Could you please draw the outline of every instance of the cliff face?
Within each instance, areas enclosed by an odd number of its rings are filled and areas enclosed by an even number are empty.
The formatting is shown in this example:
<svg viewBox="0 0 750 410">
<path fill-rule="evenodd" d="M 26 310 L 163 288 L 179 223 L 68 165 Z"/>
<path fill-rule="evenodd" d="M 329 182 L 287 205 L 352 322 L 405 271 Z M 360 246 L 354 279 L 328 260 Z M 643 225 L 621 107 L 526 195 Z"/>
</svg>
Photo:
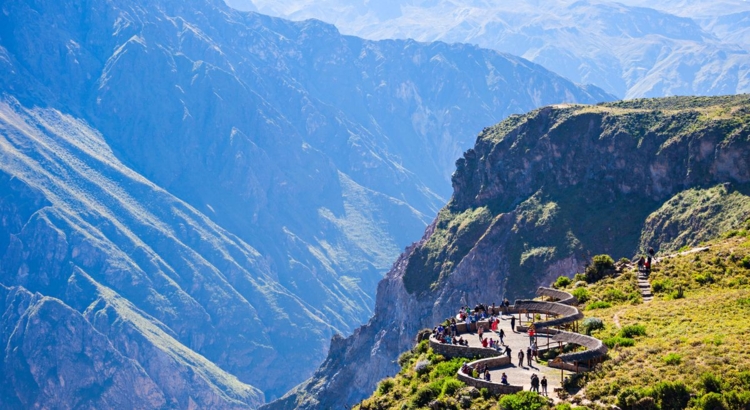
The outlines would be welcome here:
<svg viewBox="0 0 750 410">
<path fill-rule="evenodd" d="M 711 191 L 730 189 L 734 194 L 713 201 L 727 206 L 714 206 L 710 217 L 714 224 L 730 226 L 742 221 L 747 209 L 730 205 L 750 202 L 750 100 L 747 96 L 642 100 L 592 106 L 552 106 L 511 118 L 482 132 L 475 146 L 459 160 L 453 177 L 454 195 L 419 243 L 408 248 L 379 285 L 375 316 L 346 340 L 334 339 L 327 360 L 311 380 L 268 408 L 302 407 L 334 407 L 355 402 L 370 394 L 379 380 L 399 370 L 395 362 L 399 353 L 410 348 L 416 332 L 453 314 L 457 306 L 531 296 L 538 285 L 549 283 L 554 277 L 579 272 L 591 254 L 607 253 L 615 257 L 630 257 L 645 246 L 672 248 L 687 244 L 702 235 L 711 236 L 710 228 L 686 238 L 667 226 L 689 220 L 696 207 L 667 206 L 677 201 L 689 202 L 690 190 Z M 707 214 L 710 207 L 696 206 Z"/>
</svg>

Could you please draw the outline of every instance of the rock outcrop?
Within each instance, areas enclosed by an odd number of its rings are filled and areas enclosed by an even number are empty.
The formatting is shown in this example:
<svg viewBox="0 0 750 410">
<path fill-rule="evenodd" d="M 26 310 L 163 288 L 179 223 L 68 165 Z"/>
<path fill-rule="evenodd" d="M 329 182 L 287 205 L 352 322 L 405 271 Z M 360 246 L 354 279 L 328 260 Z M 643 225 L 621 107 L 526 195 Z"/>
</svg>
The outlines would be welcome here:
<svg viewBox="0 0 750 410">
<path fill-rule="evenodd" d="M 397 356 L 412 347 L 416 332 L 450 317 L 458 306 L 532 296 L 537 286 L 549 284 L 554 277 L 580 272 L 591 254 L 608 253 L 615 257 L 632 257 L 643 244 L 642 238 L 665 229 L 643 228 L 654 213 L 664 220 L 662 205 L 679 193 L 694 188 L 729 184 L 747 199 L 750 176 L 750 97 L 745 95 L 731 97 L 640 100 L 592 106 L 556 106 L 513 117 L 485 131 L 459 161 L 453 178 L 454 194 L 448 206 L 444 208 L 419 242 L 408 248 L 379 285 L 375 316 L 349 338 L 333 340 L 328 358 L 313 378 L 279 401 L 272 403 L 266 408 L 332 408 L 357 402 L 371 393 L 379 380 L 398 371 Z M 678 221 L 693 210 L 680 208 L 670 211 L 669 218 Z M 669 246 L 681 246 L 680 237 L 670 238 Z M 647 244 L 659 250 L 659 242 Z"/>
</svg>

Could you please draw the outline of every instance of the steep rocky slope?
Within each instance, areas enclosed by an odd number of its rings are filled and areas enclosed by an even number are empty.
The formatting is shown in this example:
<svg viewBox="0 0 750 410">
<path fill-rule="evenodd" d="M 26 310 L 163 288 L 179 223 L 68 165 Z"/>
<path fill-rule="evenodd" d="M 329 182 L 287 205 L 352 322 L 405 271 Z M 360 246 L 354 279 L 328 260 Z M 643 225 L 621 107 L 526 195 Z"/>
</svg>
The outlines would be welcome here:
<svg viewBox="0 0 750 410">
<path fill-rule="evenodd" d="M 363 1 L 335 0 L 226 0 L 228 4 L 241 8 L 252 8 L 268 14 L 295 19 L 317 18 L 334 24 L 345 33 L 374 39 L 393 38 L 412 38 L 422 41 L 464 42 L 521 56 L 553 70 L 577 82 L 594 84 L 619 97 L 629 98 L 677 95 L 714 95 L 750 92 L 750 55 L 748 46 L 747 21 L 750 6 L 741 0 L 652 2 L 641 0 L 557 0 L 551 1 L 527 0 L 514 2 L 445 0 Z"/>
<path fill-rule="evenodd" d="M 354 403 L 372 392 L 377 381 L 397 371 L 395 360 L 399 353 L 410 348 L 417 331 L 441 321 L 461 305 L 531 296 L 538 285 L 550 283 L 554 277 L 580 272 L 592 254 L 608 253 L 617 258 L 636 254 L 642 243 L 659 249 L 660 243 L 644 242 L 644 237 L 657 238 L 670 247 L 681 246 L 693 240 L 651 222 L 646 229 L 647 220 L 667 220 L 665 226 L 688 219 L 693 207 L 676 207 L 664 216 L 664 204 L 688 194 L 685 190 L 710 188 L 722 184 L 738 192 L 734 201 L 745 203 L 750 199 L 750 96 L 638 100 L 593 106 L 553 106 L 511 118 L 481 133 L 474 148 L 467 151 L 459 161 L 453 178 L 454 196 L 430 226 L 421 241 L 408 248 L 379 285 L 375 316 L 348 339 L 334 339 L 327 359 L 311 380 L 268 408 L 336 406 Z M 740 217 L 713 215 L 718 220 L 743 222 Z"/>
<path fill-rule="evenodd" d="M 93 1 L 9 0 L 0 4 L 0 222 L 0 283 L 54 297 L 80 313 L 124 355 L 138 362 L 170 400 L 182 403 L 182 389 L 197 397 L 201 389 L 231 391 L 230 374 L 276 398 L 308 376 L 324 357 L 332 334 L 347 334 L 372 315 L 375 286 L 401 249 L 418 235 L 445 201 L 452 163 L 485 124 L 545 104 L 564 101 L 593 102 L 612 98 L 597 88 L 578 86 L 526 60 L 466 45 L 424 44 L 411 41 L 369 41 L 340 35 L 333 27 L 316 21 L 297 23 L 232 10 L 219 0 Z M 244 403 L 253 407 L 258 401 L 252 393 Z M 229 392 L 215 397 L 245 397 Z"/>
</svg>

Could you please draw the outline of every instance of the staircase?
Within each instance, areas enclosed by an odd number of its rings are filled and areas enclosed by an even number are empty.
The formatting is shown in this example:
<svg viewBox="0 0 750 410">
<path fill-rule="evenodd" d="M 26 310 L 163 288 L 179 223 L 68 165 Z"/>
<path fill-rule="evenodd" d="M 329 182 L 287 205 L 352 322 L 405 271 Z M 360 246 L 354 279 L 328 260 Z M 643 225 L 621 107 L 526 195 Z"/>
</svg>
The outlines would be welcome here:
<svg viewBox="0 0 750 410">
<path fill-rule="evenodd" d="M 649 302 L 653 300 L 653 296 L 650 284 L 648 280 L 648 272 L 639 272 L 637 282 L 638 280 L 638 286 L 644 302 L 645 303 Z"/>
</svg>

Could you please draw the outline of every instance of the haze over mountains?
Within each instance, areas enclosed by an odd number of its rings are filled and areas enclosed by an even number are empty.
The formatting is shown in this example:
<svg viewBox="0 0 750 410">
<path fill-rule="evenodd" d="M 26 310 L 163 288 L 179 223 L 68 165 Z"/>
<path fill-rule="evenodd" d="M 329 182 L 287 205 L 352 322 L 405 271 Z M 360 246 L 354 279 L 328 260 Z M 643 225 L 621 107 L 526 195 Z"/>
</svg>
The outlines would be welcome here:
<svg viewBox="0 0 750 410">
<path fill-rule="evenodd" d="M 4 377 L 1 401 L 16 409 L 74 403 L 86 407 L 245 408 L 278 396 L 308 377 L 325 355 L 333 333 L 349 334 L 372 315 L 376 285 L 402 248 L 416 239 L 447 199 L 454 162 L 482 128 L 511 114 L 558 102 L 592 103 L 614 98 L 597 87 L 580 86 L 524 59 L 471 46 L 407 41 L 369 41 L 340 35 L 334 27 L 317 21 L 298 23 L 232 10 L 219 0 L 97 1 L 7 0 L 0 7 L 0 266 L 0 339 L 5 347 L 0 357 Z"/>
<path fill-rule="evenodd" d="M 258 10 L 263 13 L 299 20 L 315 18 L 335 24 L 344 33 L 375 39 L 392 38 L 412 38 L 422 41 L 437 41 L 471 43 L 521 56 L 544 66 L 576 82 L 594 84 L 622 98 L 651 97 L 674 95 L 715 95 L 750 92 L 750 3 L 740 0 L 724 0 L 716 2 L 685 0 L 654 2 L 627 0 L 616 2 L 593 0 L 534 0 L 519 2 L 436 0 L 376 1 L 315 0 L 226 0 L 233 7 Z"/>
</svg>

